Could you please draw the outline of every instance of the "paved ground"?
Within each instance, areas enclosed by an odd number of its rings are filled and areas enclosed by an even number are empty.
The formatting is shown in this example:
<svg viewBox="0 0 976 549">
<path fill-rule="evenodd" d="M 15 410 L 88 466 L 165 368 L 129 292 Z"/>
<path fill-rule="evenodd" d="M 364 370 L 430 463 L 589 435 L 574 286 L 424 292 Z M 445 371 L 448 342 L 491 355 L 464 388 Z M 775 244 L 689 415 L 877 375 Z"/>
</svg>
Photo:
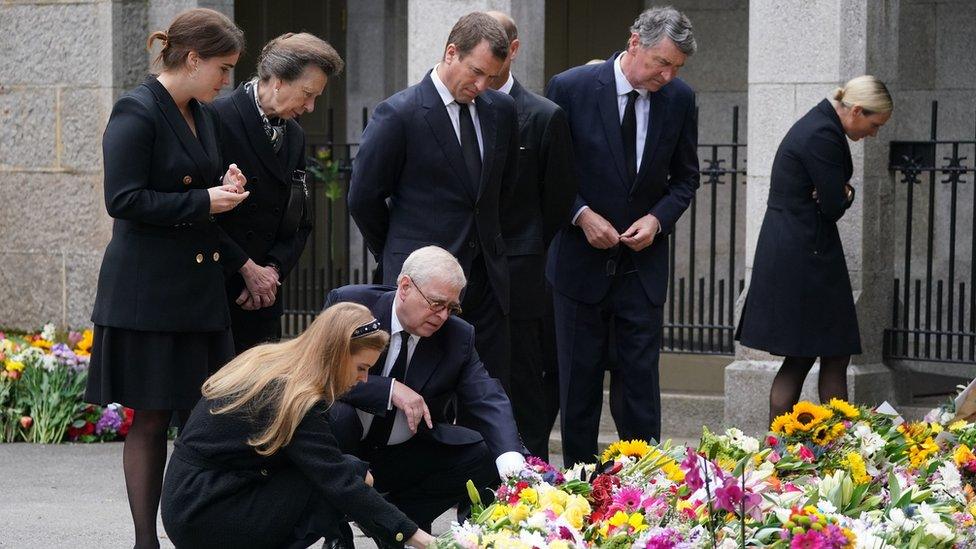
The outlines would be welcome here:
<svg viewBox="0 0 976 549">
<path fill-rule="evenodd" d="M 18 444 L 0 444 L 0 549 L 36 548 L 41 549 L 68 547 L 75 549 L 99 549 L 131 547 L 134 541 L 121 468 L 122 443 L 42 445 Z M 445 532 L 455 514 L 449 510 L 434 525 L 434 534 Z M 160 521 L 159 526 L 162 548 L 174 547 L 166 537 Z M 360 536 L 357 540 L 357 547 L 373 548 L 373 542 Z"/>
</svg>

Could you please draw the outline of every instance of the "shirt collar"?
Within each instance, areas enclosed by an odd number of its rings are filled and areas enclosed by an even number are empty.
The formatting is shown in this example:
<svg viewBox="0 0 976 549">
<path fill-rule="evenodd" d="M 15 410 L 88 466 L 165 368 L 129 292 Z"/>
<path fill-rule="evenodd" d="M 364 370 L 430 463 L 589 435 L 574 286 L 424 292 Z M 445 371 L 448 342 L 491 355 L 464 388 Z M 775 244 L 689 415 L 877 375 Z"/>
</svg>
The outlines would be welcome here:
<svg viewBox="0 0 976 549">
<path fill-rule="evenodd" d="M 443 82 L 442 82 L 437 73 L 438 63 L 432 70 L 430 74 L 433 83 L 445 106 L 446 106 L 456 101 L 455 100 L 451 93 Z"/>
<path fill-rule="evenodd" d="M 508 79 L 504 85 L 498 90 L 503 93 L 510 94 L 515 82 L 513 74 L 510 72 Z"/>
<path fill-rule="evenodd" d="M 614 71 L 617 96 L 624 95 L 635 89 L 643 98 L 648 92 L 644 89 L 637 89 L 633 87 L 627 79 L 622 70 L 621 63 L 621 59 L 624 53 L 620 53 L 614 61 Z"/>
</svg>

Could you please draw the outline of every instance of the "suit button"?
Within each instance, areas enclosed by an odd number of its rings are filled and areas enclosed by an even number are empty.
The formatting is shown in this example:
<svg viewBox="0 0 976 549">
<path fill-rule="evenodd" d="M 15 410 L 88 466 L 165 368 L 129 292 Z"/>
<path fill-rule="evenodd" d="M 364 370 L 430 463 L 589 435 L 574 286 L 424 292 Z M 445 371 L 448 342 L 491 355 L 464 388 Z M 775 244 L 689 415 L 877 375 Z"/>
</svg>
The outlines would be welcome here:
<svg viewBox="0 0 976 549">
<path fill-rule="evenodd" d="M 247 231 L 245 235 L 245 238 L 248 239 L 252 239 L 254 235 L 254 232 L 252 231 Z"/>
<path fill-rule="evenodd" d="M 279 207 L 275 207 L 273 211 L 275 215 L 280 214 L 281 210 Z"/>
<path fill-rule="evenodd" d="M 257 204 L 255 203 L 250 203 L 249 206 L 250 210 L 255 211 L 257 210 Z"/>
<path fill-rule="evenodd" d="M 261 469 L 260 472 L 261 476 L 267 477 L 268 476 L 268 472 L 267 469 Z"/>
<path fill-rule="evenodd" d="M 273 237 L 272 233 L 266 233 L 265 238 L 268 242 L 272 241 Z"/>
<path fill-rule="evenodd" d="M 470 249 L 471 248 L 475 248 L 476 247 L 476 243 L 473 241 L 469 241 L 468 245 Z"/>
<path fill-rule="evenodd" d="M 255 182 L 260 180 L 259 176 L 253 176 L 248 178 L 249 181 Z"/>
<path fill-rule="evenodd" d="M 202 253 L 198 253 L 195 258 L 196 262 L 199 264 L 203 263 L 204 257 Z"/>
<path fill-rule="evenodd" d="M 632 203 L 633 202 L 633 198 L 632 196 L 628 196 L 627 201 L 628 203 Z"/>
<path fill-rule="evenodd" d="M 183 183 L 184 185 L 188 185 L 192 184 L 192 177 L 189 175 L 185 175 L 183 179 Z"/>
<path fill-rule="evenodd" d="M 402 533 L 397 533 L 395 537 L 396 541 L 398 542 L 402 542 L 404 539 L 404 534 Z"/>
<path fill-rule="evenodd" d="M 219 261 L 220 257 L 220 253 L 215 251 L 213 254 L 213 261 L 215 262 Z"/>
</svg>

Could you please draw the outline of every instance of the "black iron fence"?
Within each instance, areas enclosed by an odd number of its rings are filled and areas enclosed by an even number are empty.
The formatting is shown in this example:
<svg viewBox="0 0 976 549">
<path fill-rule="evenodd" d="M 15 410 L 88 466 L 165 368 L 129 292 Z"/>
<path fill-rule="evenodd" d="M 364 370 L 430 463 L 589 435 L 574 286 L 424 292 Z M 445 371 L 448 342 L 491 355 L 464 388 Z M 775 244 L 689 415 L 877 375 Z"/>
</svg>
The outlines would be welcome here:
<svg viewBox="0 0 976 549">
<path fill-rule="evenodd" d="M 971 161 L 976 155 L 976 129 L 972 140 L 938 140 L 938 102 L 932 101 L 930 139 L 926 141 L 898 141 L 890 144 L 889 166 L 895 172 L 897 208 L 903 208 L 904 235 L 896 255 L 900 264 L 895 266 L 897 275 L 893 282 L 893 300 L 891 327 L 885 330 L 884 350 L 887 358 L 941 362 L 976 362 L 976 270 L 973 265 L 976 254 L 976 223 L 974 217 L 976 189 L 971 178 L 976 171 Z"/>
<path fill-rule="evenodd" d="M 742 266 L 737 262 L 744 254 L 744 219 L 739 215 L 744 204 L 745 164 L 746 145 L 739 142 L 739 108 L 734 107 L 729 143 L 699 144 L 702 187 L 670 237 L 671 255 L 669 301 L 666 307 L 662 348 L 668 352 L 711 354 L 733 354 L 734 301 L 743 285 Z M 371 282 L 375 263 L 345 209 L 352 163 L 358 144 L 328 142 L 309 145 L 310 187 L 315 224 L 301 261 L 284 282 L 281 291 L 284 307 L 283 332 L 287 337 L 300 334 L 320 310 L 329 290 L 345 284 Z"/>
</svg>

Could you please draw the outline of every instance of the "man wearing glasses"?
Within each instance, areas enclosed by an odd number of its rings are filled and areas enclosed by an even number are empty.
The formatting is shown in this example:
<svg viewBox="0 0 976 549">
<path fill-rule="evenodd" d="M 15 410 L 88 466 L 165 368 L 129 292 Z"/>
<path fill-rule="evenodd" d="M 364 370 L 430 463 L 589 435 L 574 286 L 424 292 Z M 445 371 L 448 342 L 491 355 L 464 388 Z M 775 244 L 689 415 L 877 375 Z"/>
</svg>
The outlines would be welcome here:
<svg viewBox="0 0 976 549">
<path fill-rule="evenodd" d="M 368 381 L 356 386 L 332 407 L 333 431 L 344 451 L 369 461 L 375 487 L 427 532 L 432 521 L 451 506 L 467 500 L 465 482 L 471 478 L 479 489 L 492 489 L 505 472 L 516 470 L 524 463 L 523 450 L 509 400 L 499 381 L 489 376 L 474 347 L 475 329 L 458 316 L 460 295 L 467 282 L 459 262 L 444 249 L 429 245 L 413 252 L 405 259 L 395 287 L 368 285 L 345 286 L 331 291 L 324 306 L 350 301 L 370 307 L 382 328 L 390 333 L 390 346 L 372 368 Z M 454 423 L 454 406 L 464 407 L 465 414 Z"/>
</svg>

